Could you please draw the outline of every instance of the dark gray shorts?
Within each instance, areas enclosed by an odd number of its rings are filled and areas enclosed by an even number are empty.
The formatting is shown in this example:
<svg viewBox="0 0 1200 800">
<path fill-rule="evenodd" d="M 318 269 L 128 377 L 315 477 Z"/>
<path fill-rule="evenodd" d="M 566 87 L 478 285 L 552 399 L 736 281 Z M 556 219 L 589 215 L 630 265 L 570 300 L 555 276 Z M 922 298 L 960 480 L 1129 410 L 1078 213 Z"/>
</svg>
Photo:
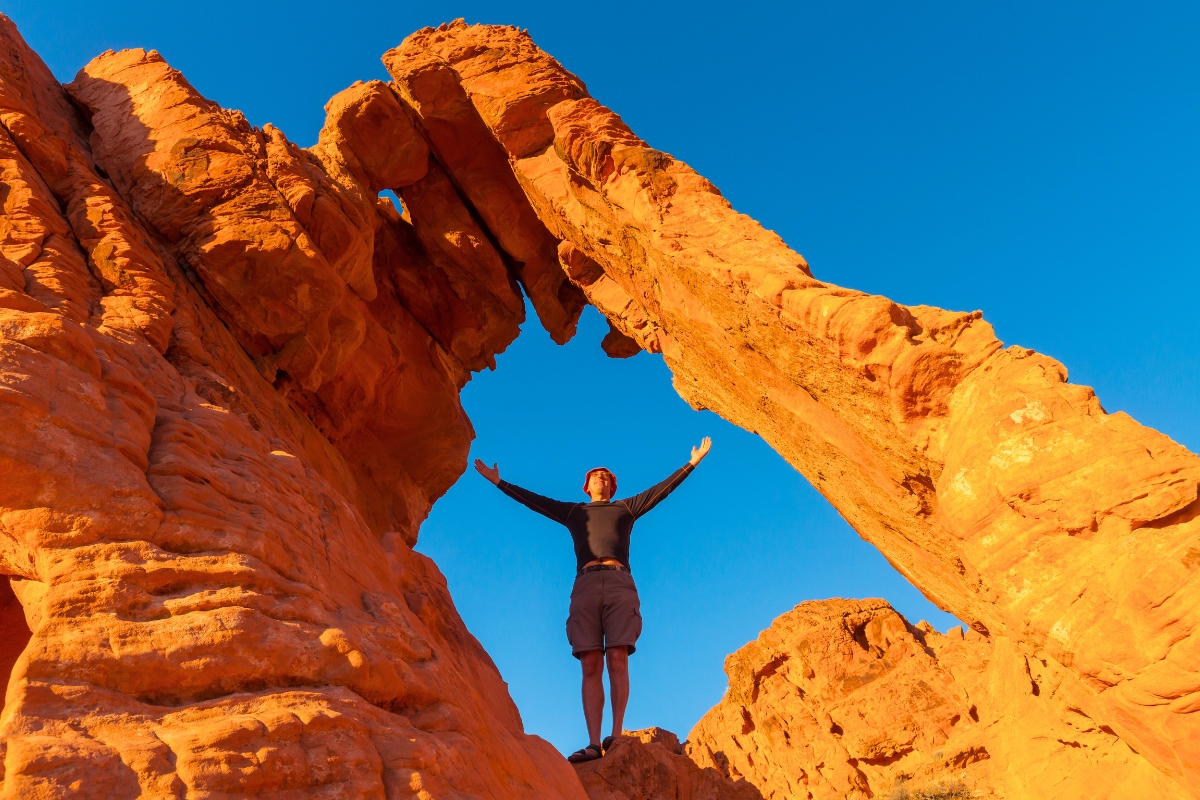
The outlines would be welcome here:
<svg viewBox="0 0 1200 800">
<path fill-rule="evenodd" d="M 633 578 L 628 572 L 621 570 L 601 570 L 579 574 L 575 581 L 571 596 L 569 616 L 566 625 L 567 637 L 577 658 L 585 651 L 603 650 L 607 647 L 627 646 L 629 654 L 633 653 L 642 628 L 640 601 Z"/>
</svg>

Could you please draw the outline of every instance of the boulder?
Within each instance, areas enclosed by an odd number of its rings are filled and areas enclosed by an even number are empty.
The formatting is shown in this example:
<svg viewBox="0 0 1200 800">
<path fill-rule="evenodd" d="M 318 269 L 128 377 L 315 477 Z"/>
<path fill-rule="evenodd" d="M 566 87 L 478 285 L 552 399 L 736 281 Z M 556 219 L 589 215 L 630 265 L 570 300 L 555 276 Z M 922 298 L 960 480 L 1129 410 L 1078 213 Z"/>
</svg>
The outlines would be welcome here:
<svg viewBox="0 0 1200 800">
<path fill-rule="evenodd" d="M 575 768 L 590 800 L 761 800 L 762 796 L 753 785 L 744 780 L 731 780 L 717 769 L 699 766 L 687 756 L 676 735 L 661 728 L 651 728 L 637 731 L 626 731 L 623 736 L 617 738 L 602 759 L 576 764 Z"/>
<path fill-rule="evenodd" d="M 1080 712 L 1077 686 L 1054 661 L 1026 656 L 1013 641 L 957 627 L 943 635 L 923 621 L 914 626 L 882 600 L 807 601 L 776 619 L 759 637 L 727 658 L 728 689 L 723 699 L 692 729 L 688 752 L 696 763 L 757 786 L 765 798 L 796 797 L 863 800 L 873 797 L 1093 798 L 1100 800 L 1191 797 L 1187 790 L 1139 757 L 1113 730 Z"/>
</svg>

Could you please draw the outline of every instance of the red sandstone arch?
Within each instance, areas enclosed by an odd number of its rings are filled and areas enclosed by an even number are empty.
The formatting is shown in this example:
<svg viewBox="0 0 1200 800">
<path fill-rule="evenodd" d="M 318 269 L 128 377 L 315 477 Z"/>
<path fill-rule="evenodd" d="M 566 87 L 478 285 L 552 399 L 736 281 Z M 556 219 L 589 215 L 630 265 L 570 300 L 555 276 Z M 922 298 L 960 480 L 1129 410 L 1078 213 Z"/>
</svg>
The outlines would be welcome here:
<svg viewBox="0 0 1200 800">
<path fill-rule="evenodd" d="M 1197 796 L 1197 515 L 1200 460 L 1122 414 L 1110 415 L 1052 359 L 999 343 L 979 315 L 907 306 L 822 283 L 778 237 L 731 209 L 714 187 L 679 161 L 649 147 L 518 29 L 455 24 L 419 32 L 383 58 L 396 83 L 357 84 L 332 99 L 319 144 L 306 151 L 203 98 L 155 52 L 103 53 L 63 90 L 4 18 L 0 32 L 0 169 L 8 188 L 0 264 L 1 445 L 0 528 L 0 570 L 29 580 L 39 620 L 4 714 L 5 792 L 48 791 L 82 779 L 95 797 L 199 792 L 583 797 L 576 777 L 542 740 L 526 736 L 496 669 L 459 620 L 436 566 L 410 549 L 430 505 L 464 470 L 471 433 L 457 390 L 511 341 L 524 314 L 522 287 L 554 337 L 569 338 L 585 295 L 613 324 L 610 352 L 662 351 L 683 397 L 761 434 L 929 597 L 1014 653 L 1053 662 L 1061 696 L 1156 768 L 1177 796 Z M 377 197 L 382 188 L 400 192 L 405 216 Z"/>
</svg>

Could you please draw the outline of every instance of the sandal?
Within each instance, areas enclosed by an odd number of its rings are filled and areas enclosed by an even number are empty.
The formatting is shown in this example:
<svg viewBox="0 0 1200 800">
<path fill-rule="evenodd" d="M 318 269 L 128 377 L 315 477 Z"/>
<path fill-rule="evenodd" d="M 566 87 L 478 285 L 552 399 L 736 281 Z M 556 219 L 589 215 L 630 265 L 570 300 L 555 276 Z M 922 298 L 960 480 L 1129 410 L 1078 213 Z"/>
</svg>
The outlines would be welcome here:
<svg viewBox="0 0 1200 800">
<path fill-rule="evenodd" d="M 611 735 L 605 738 L 604 738 L 601 744 L 602 751 L 606 754 L 610 751 L 614 743 L 615 737 Z"/>
<path fill-rule="evenodd" d="M 590 744 L 576 751 L 566 758 L 570 763 L 580 763 L 600 759 L 603 755 L 603 751 L 600 745 Z"/>
</svg>

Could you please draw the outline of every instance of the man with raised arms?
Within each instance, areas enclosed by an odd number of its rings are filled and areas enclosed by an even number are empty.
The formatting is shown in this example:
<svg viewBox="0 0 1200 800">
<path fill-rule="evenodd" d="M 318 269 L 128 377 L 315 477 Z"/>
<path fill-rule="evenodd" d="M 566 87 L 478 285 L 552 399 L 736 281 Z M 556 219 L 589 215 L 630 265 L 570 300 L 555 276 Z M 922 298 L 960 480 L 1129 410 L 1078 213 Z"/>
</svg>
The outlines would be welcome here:
<svg viewBox="0 0 1200 800">
<path fill-rule="evenodd" d="M 711 439 L 705 436 L 699 447 L 692 448 L 690 461 L 659 484 L 629 498 L 613 501 L 617 486 L 616 476 L 604 466 L 595 468 L 586 473 L 583 490 L 591 501 L 574 503 L 549 499 L 500 479 L 497 463 L 490 468 L 477 458 L 474 467 L 504 493 L 533 510 L 567 527 L 572 537 L 577 563 L 577 574 L 571 596 L 566 632 L 574 655 L 582 665 L 582 699 L 590 743 L 567 758 L 575 763 L 600 758 L 621 732 L 629 691 L 628 658 L 635 650 L 642 626 L 637 590 L 629 568 L 629 543 L 634 522 L 653 508 L 684 481 L 711 449 Z M 606 659 L 610 681 L 613 727 L 611 736 L 599 740 L 604 705 L 603 672 Z"/>
</svg>

